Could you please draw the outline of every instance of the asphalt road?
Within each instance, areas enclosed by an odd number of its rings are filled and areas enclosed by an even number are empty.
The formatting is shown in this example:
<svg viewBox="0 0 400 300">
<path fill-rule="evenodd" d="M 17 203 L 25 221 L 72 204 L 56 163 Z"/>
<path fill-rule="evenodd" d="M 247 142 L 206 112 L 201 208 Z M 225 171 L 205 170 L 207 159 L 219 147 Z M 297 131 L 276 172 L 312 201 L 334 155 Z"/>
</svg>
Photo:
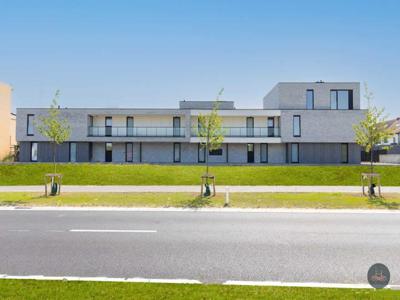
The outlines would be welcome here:
<svg viewBox="0 0 400 300">
<path fill-rule="evenodd" d="M 346 283 L 367 283 L 366 274 L 372 264 L 379 262 L 388 266 L 391 272 L 391 284 L 400 284 L 400 214 L 268 213 L 206 212 L 145 212 L 17 211 L 0 211 L 0 274 L 18 275 L 73 276 L 88 276 L 196 279 L 205 282 L 222 282 L 229 280 Z"/>
</svg>

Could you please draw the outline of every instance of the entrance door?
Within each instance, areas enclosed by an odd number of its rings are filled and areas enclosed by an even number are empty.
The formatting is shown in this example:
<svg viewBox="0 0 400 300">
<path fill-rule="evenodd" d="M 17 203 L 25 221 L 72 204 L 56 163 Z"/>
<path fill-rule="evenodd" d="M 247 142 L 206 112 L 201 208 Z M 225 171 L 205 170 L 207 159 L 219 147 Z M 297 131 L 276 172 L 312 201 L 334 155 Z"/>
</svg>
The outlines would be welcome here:
<svg viewBox="0 0 400 300">
<path fill-rule="evenodd" d="M 105 161 L 108 162 L 112 162 L 112 143 L 108 142 L 107 142 L 105 146 Z"/>
<path fill-rule="evenodd" d="M 254 163 L 254 144 L 247 144 L 247 162 L 250 163 Z"/>
<path fill-rule="evenodd" d="M 247 117 L 246 121 L 247 135 L 249 137 L 250 137 L 254 136 L 254 118 L 252 117 Z"/>
<path fill-rule="evenodd" d="M 126 143 L 126 162 L 133 162 L 133 143 Z"/>
<path fill-rule="evenodd" d="M 180 136 L 180 132 L 181 122 L 180 117 L 174 117 L 173 120 L 173 136 Z"/>
</svg>

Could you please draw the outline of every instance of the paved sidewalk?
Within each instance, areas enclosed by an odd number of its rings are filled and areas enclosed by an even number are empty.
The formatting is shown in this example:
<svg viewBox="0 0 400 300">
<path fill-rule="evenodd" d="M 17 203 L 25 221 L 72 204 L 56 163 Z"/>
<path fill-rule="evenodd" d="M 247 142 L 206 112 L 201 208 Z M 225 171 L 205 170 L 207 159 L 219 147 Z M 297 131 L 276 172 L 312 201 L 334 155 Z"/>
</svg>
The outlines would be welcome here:
<svg viewBox="0 0 400 300">
<path fill-rule="evenodd" d="M 221 186 L 216 186 L 217 192 L 222 193 L 228 190 L 233 193 L 242 192 L 265 192 L 263 193 L 271 192 L 276 193 L 280 192 L 291 193 L 296 193 L 325 192 L 329 193 L 333 192 L 352 193 L 361 193 L 361 186 Z M 111 192 L 115 193 L 136 192 L 153 192 L 157 193 L 162 192 L 200 192 L 200 185 L 190 186 L 127 186 L 129 185 L 120 186 L 116 185 L 112 186 L 97 186 L 89 185 L 85 186 L 67 185 L 62 185 L 62 192 Z M 38 186 L 0 186 L 0 192 L 44 192 L 44 187 L 40 185 Z M 382 193 L 400 193 L 400 187 L 382 187 Z"/>
</svg>

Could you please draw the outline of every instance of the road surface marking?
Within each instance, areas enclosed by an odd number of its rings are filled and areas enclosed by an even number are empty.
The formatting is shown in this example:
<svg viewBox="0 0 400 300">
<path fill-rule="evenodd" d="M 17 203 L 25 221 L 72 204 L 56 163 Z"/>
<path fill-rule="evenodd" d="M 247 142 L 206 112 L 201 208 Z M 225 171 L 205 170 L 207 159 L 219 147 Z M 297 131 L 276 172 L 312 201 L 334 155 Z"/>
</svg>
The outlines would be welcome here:
<svg viewBox="0 0 400 300">
<path fill-rule="evenodd" d="M 373 287 L 368 284 L 358 284 L 336 283 L 331 283 L 309 282 L 292 282 L 270 281 L 237 281 L 231 280 L 233 281 L 227 281 L 222 284 L 227 285 L 238 285 L 261 286 L 271 286 L 294 287 L 304 287 L 327 288 L 358 288 L 362 289 L 371 288 Z"/>
<path fill-rule="evenodd" d="M 71 229 L 70 232 L 83 232 L 102 233 L 157 233 L 157 231 L 155 230 L 120 230 L 96 229 Z"/>
<path fill-rule="evenodd" d="M 4 274 L 0 274 L 0 279 L 18 279 L 25 280 L 49 280 L 72 281 L 87 281 L 110 282 L 119 282 L 142 283 L 165 283 L 188 284 L 200 284 L 203 283 L 197 280 L 187 279 L 153 279 L 136 277 L 132 278 L 120 278 L 98 277 L 90 277 L 68 276 L 50 276 L 36 275 L 16 276 Z"/>
<path fill-rule="evenodd" d="M 28 232 L 31 230 L 25 229 L 11 229 L 7 231 L 14 232 Z"/>
</svg>

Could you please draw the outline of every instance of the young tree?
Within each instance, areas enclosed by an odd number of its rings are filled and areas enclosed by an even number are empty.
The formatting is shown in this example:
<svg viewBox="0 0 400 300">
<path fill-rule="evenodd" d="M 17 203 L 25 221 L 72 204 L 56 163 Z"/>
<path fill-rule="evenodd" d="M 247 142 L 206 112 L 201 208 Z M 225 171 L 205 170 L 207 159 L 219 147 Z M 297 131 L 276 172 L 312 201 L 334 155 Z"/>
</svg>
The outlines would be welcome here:
<svg viewBox="0 0 400 300">
<path fill-rule="evenodd" d="M 69 139 L 71 130 L 70 131 L 70 126 L 67 120 L 60 117 L 60 111 L 58 103 L 60 92 L 57 90 L 51 104 L 47 116 L 39 116 L 40 123 L 36 124 L 36 127 L 40 134 L 47 138 L 51 142 L 53 151 L 53 155 L 54 173 L 56 173 L 56 157 L 57 145 L 61 144 Z"/>
<path fill-rule="evenodd" d="M 224 133 L 222 127 L 222 120 L 218 114 L 219 102 L 219 97 L 223 94 L 223 89 L 221 89 L 217 96 L 216 100 L 213 106 L 211 113 L 207 115 L 200 114 L 198 118 L 198 124 L 199 122 L 198 131 L 198 136 L 200 137 L 201 145 L 202 149 L 205 149 L 206 171 L 206 183 L 208 187 L 209 165 L 209 161 L 208 157 L 209 155 L 209 151 L 215 150 L 220 148 L 222 143 L 224 139 Z"/>
<path fill-rule="evenodd" d="M 373 154 L 376 147 L 382 141 L 386 138 L 393 136 L 394 132 L 392 128 L 388 127 L 384 113 L 384 109 L 379 109 L 372 104 L 373 98 L 373 93 L 369 91 L 367 86 L 365 83 L 365 92 L 364 96 L 367 101 L 368 106 L 367 111 L 363 120 L 361 120 L 359 124 L 353 125 L 356 137 L 356 143 L 363 147 L 366 153 L 370 153 L 370 173 L 373 173 L 374 169 L 373 160 Z"/>
</svg>

